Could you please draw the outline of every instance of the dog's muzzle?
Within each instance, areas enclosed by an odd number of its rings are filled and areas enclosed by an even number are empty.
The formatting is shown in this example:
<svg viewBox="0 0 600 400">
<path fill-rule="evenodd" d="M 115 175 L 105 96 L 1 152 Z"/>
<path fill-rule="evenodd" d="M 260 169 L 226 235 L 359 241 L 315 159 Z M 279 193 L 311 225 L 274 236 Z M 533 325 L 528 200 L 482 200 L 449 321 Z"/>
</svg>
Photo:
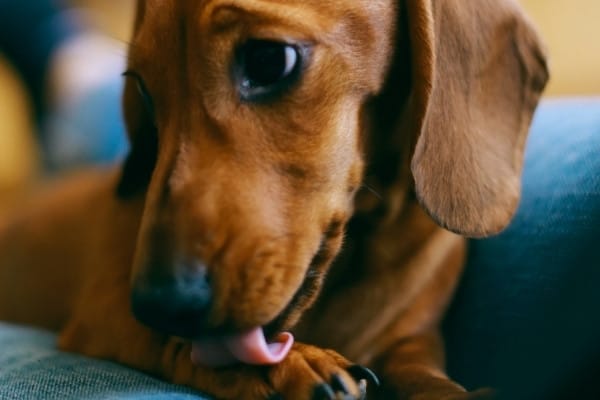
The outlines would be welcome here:
<svg viewBox="0 0 600 400">
<path fill-rule="evenodd" d="M 208 281 L 205 266 L 201 266 L 193 271 L 188 270 L 184 273 L 163 274 L 139 279 L 134 285 L 131 298 L 132 311 L 136 318 L 144 324 L 160 332 L 179 337 L 192 338 L 200 336 L 205 330 L 205 325 L 213 299 L 212 290 Z"/>
<path fill-rule="evenodd" d="M 286 332 L 278 334 L 273 341 L 268 342 L 261 326 L 242 333 L 214 336 L 214 332 L 207 329 L 206 323 L 212 302 L 212 293 L 205 266 L 196 267 L 193 272 L 179 273 L 174 276 L 140 280 L 134 284 L 131 300 L 133 314 L 140 322 L 157 331 L 170 335 L 190 339 L 192 343 L 192 361 L 197 364 L 214 367 L 225 366 L 238 363 L 257 365 L 267 365 L 279 363 L 287 356 L 294 342 L 293 336 Z M 212 336 L 206 336 L 208 331 Z"/>
</svg>

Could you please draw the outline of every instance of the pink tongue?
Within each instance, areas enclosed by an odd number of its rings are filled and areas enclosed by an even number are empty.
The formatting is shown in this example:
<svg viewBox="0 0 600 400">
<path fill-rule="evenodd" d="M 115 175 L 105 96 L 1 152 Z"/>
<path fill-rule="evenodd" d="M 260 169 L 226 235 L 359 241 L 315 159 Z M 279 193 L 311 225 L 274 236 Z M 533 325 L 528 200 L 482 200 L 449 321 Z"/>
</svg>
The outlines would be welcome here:
<svg viewBox="0 0 600 400">
<path fill-rule="evenodd" d="M 273 343 L 267 343 L 262 328 L 257 328 L 243 334 L 223 339 L 211 339 L 194 342 L 192 346 L 192 352 L 191 356 L 192 360 L 195 364 L 213 367 L 217 367 L 231 365 L 237 363 L 242 363 L 256 365 L 270 365 L 279 363 L 287 356 L 294 342 L 293 334 L 287 332 L 281 333 Z"/>
</svg>

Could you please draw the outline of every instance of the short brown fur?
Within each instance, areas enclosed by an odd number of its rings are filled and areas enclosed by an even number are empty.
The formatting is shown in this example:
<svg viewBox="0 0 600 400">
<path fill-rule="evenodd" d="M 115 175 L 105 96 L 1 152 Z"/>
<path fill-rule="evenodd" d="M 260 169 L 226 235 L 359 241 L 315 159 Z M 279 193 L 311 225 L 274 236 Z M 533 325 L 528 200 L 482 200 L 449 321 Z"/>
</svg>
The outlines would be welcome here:
<svg viewBox="0 0 600 400">
<path fill-rule="evenodd" d="M 59 330 L 61 349 L 119 362 L 225 399 L 263 399 L 277 392 L 287 399 L 311 399 L 314 387 L 338 373 L 357 399 L 360 387 L 346 370 L 351 360 L 370 367 L 382 376 L 383 387 L 369 392 L 387 399 L 476 399 L 488 392 L 469 393 L 446 377 L 438 326 L 458 281 L 464 260 L 464 239 L 437 226 L 472 237 L 499 232 L 509 222 L 518 202 L 525 139 L 534 109 L 548 77 L 544 56 L 537 35 L 515 1 L 509 0 L 338 0 L 334 1 L 218 0 L 167 2 L 139 0 L 128 68 L 143 79 L 152 100 L 156 118 L 151 118 L 132 77 L 128 78 L 123 102 L 133 150 L 120 172 L 93 172 L 74 176 L 33 201 L 0 225 L 0 318 Z M 171 272 L 174 260 L 183 257 L 202 259 L 207 263 L 215 296 L 208 325 L 238 331 L 268 325 L 275 331 L 292 329 L 300 340 L 283 363 L 268 368 L 247 366 L 213 369 L 191 365 L 188 342 L 151 331 L 132 317 L 129 304 L 131 285 Z M 311 45 L 310 63 L 296 84 L 278 99 L 258 105 L 240 100 L 230 77 L 235 46 L 249 38 L 304 42 Z"/>
</svg>

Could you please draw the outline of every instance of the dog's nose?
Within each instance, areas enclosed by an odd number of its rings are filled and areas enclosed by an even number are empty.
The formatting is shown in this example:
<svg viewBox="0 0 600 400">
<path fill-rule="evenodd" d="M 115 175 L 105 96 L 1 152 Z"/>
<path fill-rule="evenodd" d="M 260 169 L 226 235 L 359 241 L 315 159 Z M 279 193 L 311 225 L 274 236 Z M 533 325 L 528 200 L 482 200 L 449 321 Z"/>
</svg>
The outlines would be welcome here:
<svg viewBox="0 0 600 400">
<path fill-rule="evenodd" d="M 193 272 L 188 270 L 184 273 L 180 273 L 174 276 L 140 280 L 134 284 L 131 300 L 133 313 L 140 322 L 156 330 L 170 335 L 188 338 L 193 338 L 201 335 L 206 322 L 212 299 L 212 291 L 208 280 L 206 266 L 194 266 Z"/>
</svg>

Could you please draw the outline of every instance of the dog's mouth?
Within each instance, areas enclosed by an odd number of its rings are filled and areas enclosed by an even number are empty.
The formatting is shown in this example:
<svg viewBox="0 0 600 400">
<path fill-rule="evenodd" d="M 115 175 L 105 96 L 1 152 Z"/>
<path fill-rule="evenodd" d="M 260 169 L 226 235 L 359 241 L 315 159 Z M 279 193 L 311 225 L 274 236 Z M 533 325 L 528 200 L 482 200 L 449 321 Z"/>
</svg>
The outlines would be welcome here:
<svg viewBox="0 0 600 400">
<path fill-rule="evenodd" d="M 196 364 L 211 367 L 222 367 L 240 363 L 252 365 L 271 365 L 278 364 L 286 358 L 294 343 L 294 338 L 292 333 L 284 331 L 290 327 L 289 318 L 295 308 L 303 308 L 318 291 L 322 275 L 319 270 L 324 261 L 323 254 L 326 248 L 326 241 L 323 240 L 319 249 L 314 256 L 311 262 L 301 285 L 291 300 L 278 317 L 264 327 L 258 327 L 245 332 L 215 337 L 196 339 L 192 341 L 192 361 Z"/>
<path fill-rule="evenodd" d="M 244 333 L 210 338 L 197 339 L 192 342 L 192 361 L 196 364 L 211 367 L 221 367 L 241 363 L 252 365 L 272 365 L 277 364 L 284 360 L 293 346 L 294 338 L 290 332 L 280 332 L 281 328 L 285 329 L 286 321 L 291 310 L 311 297 L 310 293 L 315 291 L 319 274 L 317 274 L 314 261 L 310 267 L 302 284 L 291 301 L 280 315 L 269 324 L 264 327 L 258 327 Z"/>
<path fill-rule="evenodd" d="M 285 332 L 286 320 L 291 309 L 295 307 L 302 297 L 307 285 L 306 280 L 291 301 L 277 318 L 263 327 L 258 327 L 242 333 L 233 333 L 217 336 L 202 338 L 197 338 L 192 341 L 192 350 L 191 357 L 194 364 L 210 367 L 223 367 L 241 363 L 252 365 L 272 365 L 277 364 L 284 360 L 294 344 L 294 336 L 289 332 Z"/>
<path fill-rule="evenodd" d="M 221 338 L 212 338 L 199 340 L 192 342 L 192 351 L 191 356 L 192 360 L 195 364 L 210 367 L 221 367 L 241 363 L 253 365 L 271 365 L 280 363 L 288 354 L 294 342 L 294 338 L 292 334 L 288 332 L 284 332 L 277 335 L 273 341 L 267 341 L 263 328 L 259 327 L 244 333 Z"/>
</svg>

